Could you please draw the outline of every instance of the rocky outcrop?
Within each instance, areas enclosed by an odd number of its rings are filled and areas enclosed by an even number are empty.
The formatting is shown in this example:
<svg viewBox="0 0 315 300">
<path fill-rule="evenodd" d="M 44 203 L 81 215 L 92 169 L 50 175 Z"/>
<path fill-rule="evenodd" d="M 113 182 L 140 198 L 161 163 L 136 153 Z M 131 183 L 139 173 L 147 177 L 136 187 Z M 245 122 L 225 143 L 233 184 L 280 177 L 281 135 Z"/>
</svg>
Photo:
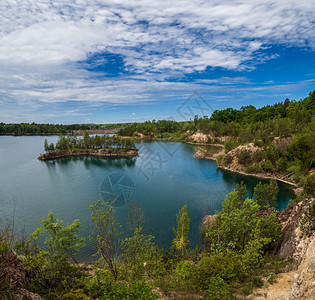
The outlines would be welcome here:
<svg viewBox="0 0 315 300">
<path fill-rule="evenodd" d="M 10 250 L 7 251 L 1 251 L 0 256 L 0 299 L 15 299 L 19 300 L 26 299 L 40 300 L 41 298 L 38 294 L 32 293 L 22 287 L 25 280 L 33 275 L 31 272 L 14 253 Z M 1 286 L 3 284 L 5 286 Z"/>
<path fill-rule="evenodd" d="M 309 245 L 300 265 L 297 272 L 294 277 L 294 281 L 289 295 L 288 300 L 308 300 L 315 299 L 315 238 L 313 237 L 312 241 Z"/>
<path fill-rule="evenodd" d="M 287 259 L 293 259 L 293 261 L 296 266 L 300 263 L 302 256 L 306 251 L 301 248 L 306 248 L 302 246 L 304 242 L 305 238 L 301 240 L 300 223 L 300 217 L 304 210 L 305 206 L 303 201 L 297 203 L 288 205 L 285 209 L 278 213 L 277 217 L 279 222 L 282 226 L 282 240 L 278 254 L 281 257 Z"/>
<path fill-rule="evenodd" d="M 222 157 L 219 161 L 217 159 L 218 168 L 224 169 L 230 171 L 246 175 L 267 179 L 275 179 L 291 185 L 296 186 L 294 180 L 287 175 L 284 176 L 273 171 L 264 171 L 260 167 L 257 171 L 257 166 L 264 161 L 261 157 L 260 153 L 263 149 L 257 146 L 252 143 L 247 144 L 238 146 L 230 151 L 224 155 Z"/>
<path fill-rule="evenodd" d="M 189 139 L 191 142 L 200 143 L 223 143 L 229 140 L 230 138 L 229 136 L 225 136 L 219 137 L 216 136 L 211 132 L 207 134 L 203 133 L 203 132 L 199 130 L 191 135 L 190 131 L 187 131 L 187 135 Z"/>
</svg>

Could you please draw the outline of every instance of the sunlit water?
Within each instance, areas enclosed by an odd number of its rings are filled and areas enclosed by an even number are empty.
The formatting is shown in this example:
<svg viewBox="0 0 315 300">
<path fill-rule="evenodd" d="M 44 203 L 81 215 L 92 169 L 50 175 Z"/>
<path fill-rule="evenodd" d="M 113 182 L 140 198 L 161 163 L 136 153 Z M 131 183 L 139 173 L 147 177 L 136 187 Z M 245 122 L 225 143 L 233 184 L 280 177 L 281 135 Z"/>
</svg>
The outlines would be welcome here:
<svg viewBox="0 0 315 300">
<path fill-rule="evenodd" d="M 96 200 L 117 196 L 114 204 L 120 221 L 124 226 L 127 219 L 130 203 L 135 202 L 142 208 L 145 217 L 144 230 L 146 234 L 152 234 L 160 247 L 169 248 L 173 237 L 173 228 L 176 224 L 176 214 L 183 205 L 188 205 L 191 221 L 190 239 L 192 247 L 199 243 L 199 228 L 202 218 L 206 214 L 211 214 L 220 209 L 226 194 L 231 192 L 242 179 L 247 185 L 251 194 L 255 185 L 260 181 L 256 178 L 244 176 L 229 172 L 218 170 L 214 161 L 195 159 L 194 154 L 197 146 L 170 142 L 156 142 L 136 143 L 139 150 L 139 157 L 130 159 L 106 159 L 95 157 L 80 157 L 66 158 L 44 162 L 37 160 L 38 155 L 43 152 L 43 145 L 46 137 L 50 143 L 57 140 L 57 136 L 23 136 L 19 137 L 5 136 L 0 136 L 0 220 L 11 219 L 14 211 L 15 227 L 17 233 L 24 231 L 27 235 L 40 225 L 40 218 L 46 216 L 48 211 L 52 210 L 57 217 L 69 223 L 76 219 L 80 219 L 82 226 L 80 234 L 87 237 L 90 231 L 90 213 L 89 206 Z M 288 201 L 293 195 L 289 186 L 279 182 L 278 209 L 285 207 Z M 95 252 L 95 244 L 87 239 L 87 245 L 80 253 L 80 260 L 91 260 L 91 254 Z"/>
</svg>

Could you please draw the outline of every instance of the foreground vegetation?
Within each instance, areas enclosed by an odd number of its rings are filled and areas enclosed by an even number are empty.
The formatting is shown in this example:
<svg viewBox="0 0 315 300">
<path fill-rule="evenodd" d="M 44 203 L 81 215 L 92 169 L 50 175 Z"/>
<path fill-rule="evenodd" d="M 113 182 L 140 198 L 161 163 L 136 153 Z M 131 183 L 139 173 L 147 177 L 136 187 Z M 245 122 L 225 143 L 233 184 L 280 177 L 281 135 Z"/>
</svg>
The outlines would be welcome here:
<svg viewBox="0 0 315 300">
<path fill-rule="evenodd" d="M 190 249 L 188 237 L 190 222 L 188 209 L 185 205 L 178 213 L 171 250 L 166 252 L 155 245 L 153 236 L 143 234 L 143 216 L 140 208 L 135 205 L 130 205 L 130 218 L 127 228 L 122 228 L 115 216 L 115 209 L 107 202 L 96 201 L 90 208 L 92 227 L 90 238 L 94 238 L 97 244 L 97 262 L 89 266 L 78 262 L 76 255 L 85 244 L 85 239 L 79 236 L 80 221 L 76 220 L 71 224 L 66 225 L 51 212 L 41 220 L 41 227 L 35 230 L 28 238 L 13 242 L 11 230 L 3 228 L 0 235 L 0 294 L 2 298 L 13 299 L 17 294 L 26 296 L 35 293 L 46 299 L 157 299 L 163 296 L 172 299 L 232 299 L 235 293 L 246 295 L 252 292 L 254 287 L 262 287 L 264 279 L 272 282 L 275 275 L 284 263 L 274 254 L 281 241 L 281 227 L 278 221 L 276 212 L 270 209 L 277 193 L 276 181 L 269 184 L 260 184 L 256 186 L 253 199 L 247 198 L 246 186 L 242 183 L 231 193 L 226 198 L 222 206 L 222 211 L 213 216 L 208 217 L 202 229 L 203 248 Z M 302 221 L 307 230 L 306 234 L 312 234 L 314 227 L 314 208 L 312 207 Z M 45 241 L 45 247 L 41 247 L 38 242 L 42 237 Z"/>
</svg>

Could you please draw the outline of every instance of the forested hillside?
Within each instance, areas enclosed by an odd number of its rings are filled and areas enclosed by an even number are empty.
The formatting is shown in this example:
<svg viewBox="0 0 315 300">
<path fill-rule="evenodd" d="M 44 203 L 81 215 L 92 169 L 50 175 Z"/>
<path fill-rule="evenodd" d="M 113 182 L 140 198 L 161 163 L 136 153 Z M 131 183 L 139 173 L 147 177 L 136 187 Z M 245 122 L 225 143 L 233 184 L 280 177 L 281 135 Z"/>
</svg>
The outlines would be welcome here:
<svg viewBox="0 0 315 300">
<path fill-rule="evenodd" d="M 218 160 L 221 165 L 228 166 L 232 163 L 233 159 L 228 152 L 240 145 L 251 143 L 259 150 L 254 153 L 245 149 L 237 152 L 240 165 L 246 166 L 246 173 L 254 173 L 269 172 L 290 177 L 295 183 L 299 183 L 315 167 L 315 90 L 303 100 L 298 101 L 286 99 L 282 102 L 256 109 L 253 105 L 244 106 L 239 109 L 228 108 L 223 110 L 217 110 L 209 117 L 205 116 L 201 118 L 197 116 L 190 122 L 177 122 L 164 120 L 131 124 L 120 130 L 120 134 L 137 137 L 142 135 L 153 138 L 166 138 L 189 142 L 194 142 L 190 137 L 197 132 L 202 132 L 207 138 L 207 143 L 224 143 L 226 155 Z"/>
</svg>

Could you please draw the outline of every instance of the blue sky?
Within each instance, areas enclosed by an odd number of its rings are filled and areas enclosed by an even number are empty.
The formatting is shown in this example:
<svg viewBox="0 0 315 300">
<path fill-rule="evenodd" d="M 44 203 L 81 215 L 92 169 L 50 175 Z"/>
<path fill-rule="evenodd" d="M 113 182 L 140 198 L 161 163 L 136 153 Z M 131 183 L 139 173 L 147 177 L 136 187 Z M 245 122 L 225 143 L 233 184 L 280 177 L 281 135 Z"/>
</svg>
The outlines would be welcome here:
<svg viewBox="0 0 315 300">
<path fill-rule="evenodd" d="M 286 98 L 298 100 L 307 96 L 315 87 L 315 0 L 241 1 L 230 1 L 174 0 L 170 3 L 159 0 L 120 0 L 110 1 L 88 0 L 32 0 L 1 0 L 0 5 L 0 122 L 94 123 L 137 122 L 153 119 L 169 119 L 182 120 L 183 116 L 179 112 L 179 107 L 189 99 L 204 101 L 214 109 L 230 107 L 239 108 L 244 105 L 252 104 L 257 107 L 282 101 Z"/>
</svg>

